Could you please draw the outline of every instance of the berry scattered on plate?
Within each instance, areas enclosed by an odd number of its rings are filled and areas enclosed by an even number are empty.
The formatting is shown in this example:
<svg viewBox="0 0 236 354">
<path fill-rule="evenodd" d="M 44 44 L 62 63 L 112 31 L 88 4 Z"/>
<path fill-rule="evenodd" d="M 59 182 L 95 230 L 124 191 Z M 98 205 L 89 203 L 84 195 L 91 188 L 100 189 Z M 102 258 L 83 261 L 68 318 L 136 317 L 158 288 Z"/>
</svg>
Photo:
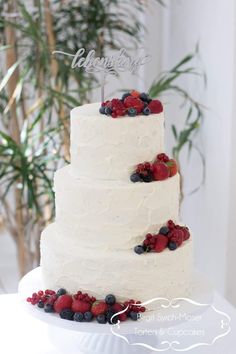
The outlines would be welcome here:
<svg viewBox="0 0 236 354">
<path fill-rule="evenodd" d="M 129 319 L 136 321 L 141 317 L 140 313 L 145 311 L 146 309 L 141 303 L 140 301 L 129 300 L 122 303 L 117 301 L 116 297 L 112 294 L 108 294 L 103 300 L 98 300 L 94 297 L 80 291 L 75 294 L 69 294 L 63 287 L 56 292 L 48 289 L 44 291 L 40 290 L 32 294 L 33 295 L 25 300 L 33 305 L 36 305 L 47 313 L 58 313 L 59 317 L 63 319 L 78 322 L 90 322 L 94 320 L 101 324 L 109 323 L 110 324 L 114 324 L 120 321 L 125 321 Z"/>
</svg>

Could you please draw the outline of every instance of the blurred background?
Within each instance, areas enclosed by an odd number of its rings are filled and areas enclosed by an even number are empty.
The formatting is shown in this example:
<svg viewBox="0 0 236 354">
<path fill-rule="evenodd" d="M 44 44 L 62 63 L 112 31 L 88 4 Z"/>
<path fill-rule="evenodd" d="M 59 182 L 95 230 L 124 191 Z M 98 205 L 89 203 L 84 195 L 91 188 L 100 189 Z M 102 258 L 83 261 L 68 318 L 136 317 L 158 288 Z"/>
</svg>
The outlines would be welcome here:
<svg viewBox="0 0 236 354">
<path fill-rule="evenodd" d="M 236 129 L 235 114 L 236 20 L 235 0 L 209 0 L 132 0 L 73 0 L 36 0 L 28 1 L 0 0 L 0 212 L 0 293 L 16 292 L 19 278 L 39 263 L 39 241 L 41 230 L 54 218 L 54 208 L 52 179 L 54 170 L 69 162 L 69 112 L 73 107 L 100 99 L 100 77 L 71 69 L 69 57 L 63 56 L 52 56 L 52 50 L 60 50 L 74 54 L 79 48 L 95 49 L 97 56 L 113 54 L 124 46 L 131 55 L 137 56 L 144 51 L 152 56 L 152 60 L 135 75 L 124 73 L 116 77 L 107 77 L 105 92 L 107 98 L 122 94 L 122 90 L 133 89 L 149 92 L 152 97 L 159 97 L 165 105 L 166 123 L 166 150 L 179 161 L 182 180 L 181 217 L 193 230 L 196 267 L 207 275 L 217 290 L 236 306 L 236 284 L 234 280 L 236 241 L 236 141 L 233 135 Z"/>
</svg>

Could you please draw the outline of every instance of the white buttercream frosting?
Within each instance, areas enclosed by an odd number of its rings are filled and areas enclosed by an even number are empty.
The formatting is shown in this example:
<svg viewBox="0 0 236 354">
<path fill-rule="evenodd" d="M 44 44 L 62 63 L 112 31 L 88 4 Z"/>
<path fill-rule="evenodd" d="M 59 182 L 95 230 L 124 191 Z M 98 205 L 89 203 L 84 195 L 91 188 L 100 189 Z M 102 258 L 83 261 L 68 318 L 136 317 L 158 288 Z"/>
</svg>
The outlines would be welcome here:
<svg viewBox="0 0 236 354">
<path fill-rule="evenodd" d="M 82 246 L 91 248 L 124 249 L 132 248 L 143 240 L 145 236 L 148 232 L 157 232 L 161 226 L 165 224 L 168 219 L 172 219 L 178 222 L 179 206 L 179 174 L 166 180 L 160 182 L 144 183 L 131 183 L 130 180 L 121 182 L 115 181 L 84 180 L 76 179 L 71 173 L 71 165 L 56 171 L 54 185 L 56 201 L 56 221 L 65 234 L 60 237 L 68 237 L 70 234 L 70 242 L 77 246 Z"/>
<path fill-rule="evenodd" d="M 42 271 L 45 287 L 56 289 L 64 286 L 69 291 L 74 292 L 80 289 L 101 298 L 108 293 L 114 293 L 119 299 L 134 298 L 143 301 L 155 297 L 175 297 L 188 296 L 191 287 L 192 265 L 192 239 L 187 241 L 175 251 L 165 250 L 161 253 L 152 252 L 138 256 L 133 250 L 134 246 L 141 243 L 148 232 L 155 233 L 170 219 L 178 223 L 179 211 L 179 175 L 160 181 L 148 183 L 131 183 L 130 176 L 138 163 L 153 160 L 157 154 L 164 151 L 164 113 L 149 116 L 125 117 L 115 119 L 98 114 L 99 104 L 89 104 L 71 110 L 71 164 L 55 172 L 54 184 L 56 203 L 56 221 L 44 230 L 41 239 L 41 259 Z"/>
<path fill-rule="evenodd" d="M 72 292 L 76 292 L 80 289 L 99 298 L 103 298 L 109 293 L 114 293 L 119 300 L 133 298 L 142 301 L 148 300 L 157 297 L 165 297 L 170 298 L 188 296 L 191 288 L 192 264 L 192 240 L 187 241 L 176 251 L 170 251 L 167 249 L 161 253 L 150 253 L 138 255 L 131 250 L 97 250 L 79 246 L 75 247 L 70 241 L 71 235 L 68 234 L 66 239 L 57 224 L 52 224 L 45 229 L 42 235 L 41 249 L 44 281 L 46 287 L 57 289 L 61 287 L 65 287 Z"/>
<path fill-rule="evenodd" d="M 153 114 L 149 116 L 124 117 L 115 119 L 98 113 L 99 109 L 99 104 L 89 104 L 76 108 L 71 111 L 71 156 L 72 170 L 74 175 L 80 178 L 88 178 L 94 180 L 100 179 L 111 180 L 128 180 L 136 165 L 141 162 L 153 160 L 157 154 L 164 151 L 164 114 Z"/>
</svg>

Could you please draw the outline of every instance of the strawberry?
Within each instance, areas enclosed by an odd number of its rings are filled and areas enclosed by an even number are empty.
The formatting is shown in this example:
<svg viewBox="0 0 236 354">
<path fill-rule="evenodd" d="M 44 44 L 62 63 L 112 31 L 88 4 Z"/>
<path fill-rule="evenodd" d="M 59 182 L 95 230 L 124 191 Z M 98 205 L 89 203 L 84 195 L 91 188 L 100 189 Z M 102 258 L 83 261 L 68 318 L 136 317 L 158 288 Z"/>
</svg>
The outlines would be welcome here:
<svg viewBox="0 0 236 354">
<path fill-rule="evenodd" d="M 165 236 L 161 234 L 157 234 L 159 235 L 156 235 L 156 239 L 155 248 L 154 248 L 156 252 L 161 252 L 167 247 L 168 243 L 168 237 Z"/>
<path fill-rule="evenodd" d="M 176 242 L 177 246 L 180 247 L 184 240 L 184 233 L 181 229 L 177 228 L 176 228 L 172 230 L 171 231 L 169 234 L 169 240 L 175 242 Z"/>
<path fill-rule="evenodd" d="M 159 180 L 164 180 L 168 178 L 170 173 L 168 168 L 165 163 L 161 162 L 155 162 L 153 165 L 153 172 L 154 180 L 158 181 Z"/>
<path fill-rule="evenodd" d="M 161 153 L 157 155 L 157 162 L 160 161 L 160 162 L 164 162 L 165 163 L 169 161 L 169 157 L 164 153 Z"/>
<path fill-rule="evenodd" d="M 170 176 L 171 177 L 177 174 L 178 170 L 178 167 L 176 161 L 174 159 L 170 159 L 170 160 L 166 162 L 167 167 L 169 168 Z"/>
<path fill-rule="evenodd" d="M 130 93 L 132 97 L 137 98 L 141 97 L 140 96 L 140 92 L 136 91 L 137 90 L 132 90 Z"/>
<path fill-rule="evenodd" d="M 91 310 L 91 305 L 90 303 L 85 301 L 79 300 L 74 299 L 72 305 L 71 309 L 73 310 L 71 311 L 84 313 Z"/>
<path fill-rule="evenodd" d="M 66 294 L 58 297 L 56 301 L 54 303 L 54 308 L 55 312 L 60 313 L 62 310 L 67 309 L 71 309 L 72 301 L 72 296 Z"/>
<path fill-rule="evenodd" d="M 162 103 L 158 100 L 152 100 L 147 107 L 151 110 L 151 113 L 161 113 L 163 111 L 163 107 Z"/>
<path fill-rule="evenodd" d="M 173 230 L 176 226 L 174 222 L 172 221 L 174 220 L 168 220 L 167 225 L 170 230 Z"/>
<path fill-rule="evenodd" d="M 125 98 L 124 102 L 124 106 L 127 108 L 135 108 L 137 112 L 137 113 L 141 113 L 144 107 L 144 104 L 142 100 L 141 99 L 130 96 L 129 96 Z"/>
<path fill-rule="evenodd" d="M 105 313 L 108 309 L 108 305 L 103 301 L 98 301 L 94 302 L 92 306 L 91 311 L 94 316 L 97 316 Z"/>
<path fill-rule="evenodd" d="M 117 313 L 123 310 L 125 309 L 123 308 L 125 308 L 123 304 L 119 303 L 115 303 L 112 307 L 112 311 L 113 310 Z M 120 321 L 125 321 L 127 319 L 127 315 L 126 313 L 122 313 L 118 315 Z"/>
</svg>

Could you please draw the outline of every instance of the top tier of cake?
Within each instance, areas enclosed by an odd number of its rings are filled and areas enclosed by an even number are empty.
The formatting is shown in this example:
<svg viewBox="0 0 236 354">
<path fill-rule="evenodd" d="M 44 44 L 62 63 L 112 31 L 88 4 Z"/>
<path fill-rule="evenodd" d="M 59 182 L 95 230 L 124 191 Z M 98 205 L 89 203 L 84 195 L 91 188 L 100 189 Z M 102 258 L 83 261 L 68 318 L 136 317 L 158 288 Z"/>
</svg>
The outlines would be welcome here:
<svg viewBox="0 0 236 354">
<path fill-rule="evenodd" d="M 137 117 L 124 117 L 115 119 L 99 114 L 100 103 L 93 103 L 74 108 L 71 112 L 71 166 L 73 175 L 81 179 L 114 180 L 128 180 L 136 165 L 141 162 L 153 160 L 157 154 L 164 152 L 164 113 L 154 114 L 148 116 L 140 115 Z"/>
</svg>

